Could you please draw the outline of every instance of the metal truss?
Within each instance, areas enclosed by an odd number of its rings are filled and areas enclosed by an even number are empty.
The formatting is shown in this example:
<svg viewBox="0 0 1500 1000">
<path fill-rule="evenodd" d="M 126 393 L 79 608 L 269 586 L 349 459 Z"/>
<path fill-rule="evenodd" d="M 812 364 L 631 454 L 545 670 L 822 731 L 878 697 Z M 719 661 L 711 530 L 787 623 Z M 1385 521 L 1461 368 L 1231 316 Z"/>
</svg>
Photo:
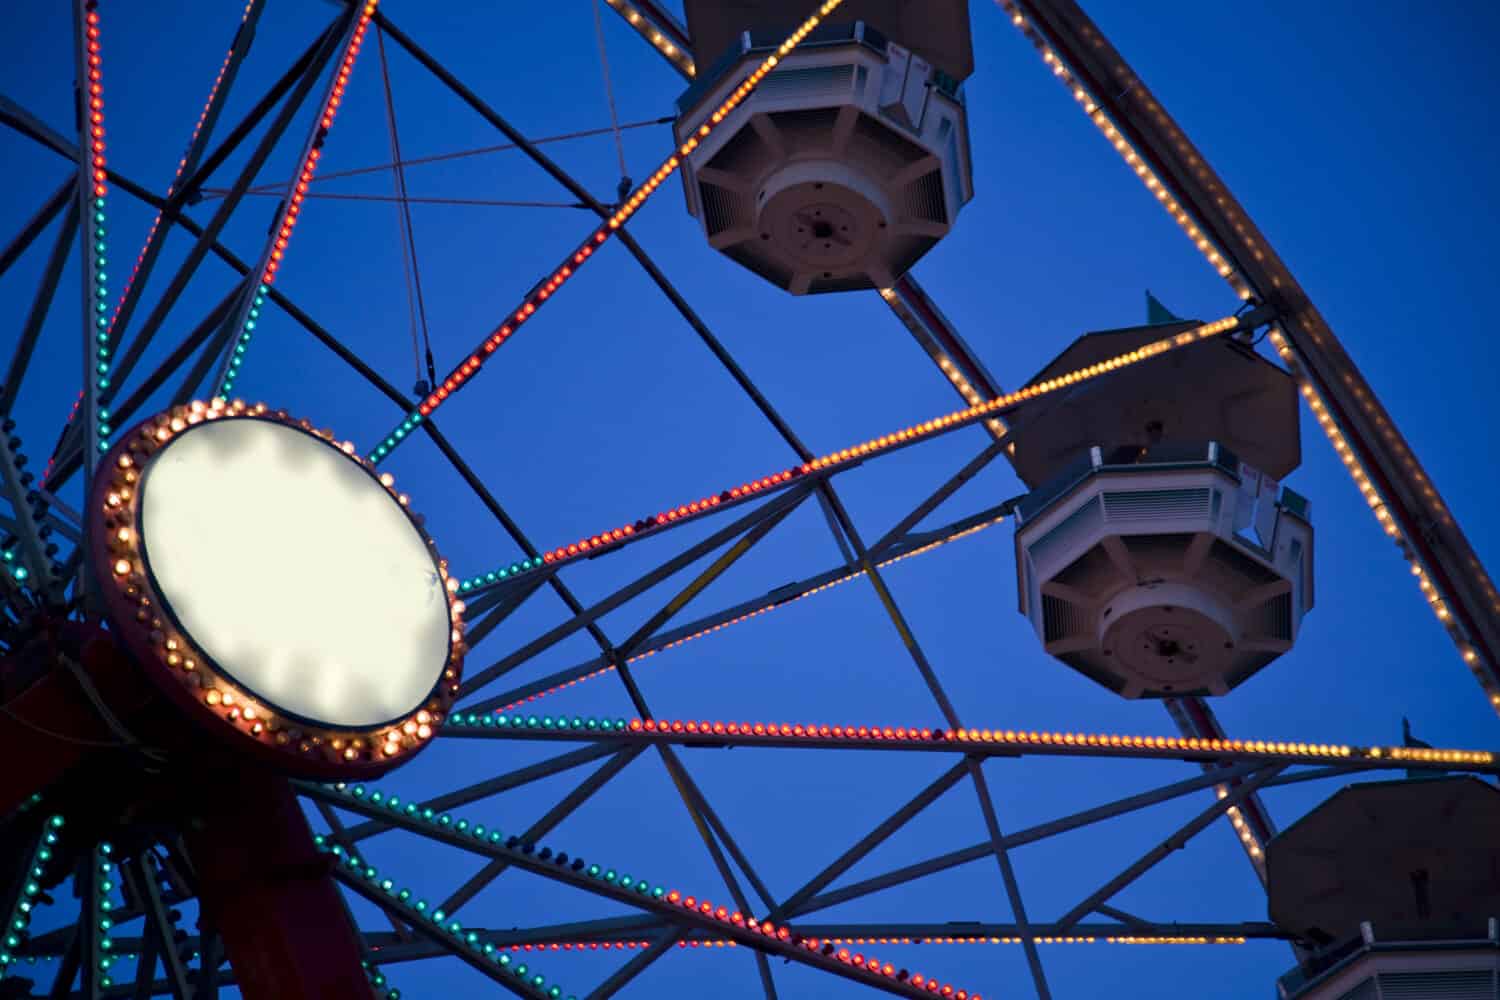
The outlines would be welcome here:
<svg viewBox="0 0 1500 1000">
<path fill-rule="evenodd" d="M 1166 702 L 1178 736 L 1147 738 L 974 729 L 965 724 L 884 577 L 889 566 L 998 524 L 1013 504 L 991 505 L 934 529 L 917 526 L 1006 450 L 1011 432 L 1001 415 L 978 416 L 991 441 L 911 511 L 868 544 L 835 488 L 836 468 L 808 474 L 753 502 L 725 504 L 718 528 L 590 606 L 574 596 L 560 564 L 478 594 L 469 603 L 471 644 L 486 645 L 500 624 L 545 588 L 570 610 L 567 620 L 472 672 L 444 738 L 582 745 L 401 808 L 377 790 L 304 784 L 298 789 L 326 826 L 322 835 L 338 880 L 385 912 L 390 929 L 360 930 L 372 968 L 454 955 L 517 996 L 549 995 L 494 957 L 504 950 L 628 949 L 635 954 L 587 995 L 610 997 L 671 949 L 730 944 L 753 949 L 764 995 L 778 995 L 769 960 L 776 957 L 899 995 L 931 995 L 914 980 L 853 965 L 842 944 L 1007 943 L 1023 948 L 1037 997 L 1050 997 L 1041 948 L 1102 940 L 1199 943 L 1288 938 L 1264 921 L 1184 922 L 1141 918 L 1112 907 L 1111 899 L 1212 824 L 1228 817 L 1262 878 L 1261 847 L 1276 830 L 1258 792 L 1297 782 L 1343 778 L 1389 768 L 1500 774 L 1491 754 L 1409 756 L 1398 749 L 1230 740 L 1201 698 Z M 87 475 L 99 409 L 118 427 L 162 398 L 187 399 L 225 370 L 226 351 L 248 312 L 270 245 L 248 264 L 219 239 L 348 35 L 358 6 L 347 4 L 215 146 L 210 139 L 255 36 L 260 0 L 248 5 L 179 172 L 163 195 L 109 169 L 108 183 L 159 213 L 107 332 L 114 380 L 63 426 L 46 471 L 32 470 L 11 425 L 0 436 L 0 529 L 6 537 L 0 642 L 39 606 L 76 608 L 86 581 L 79 517 L 56 497 L 73 476 Z M 1202 229 L 1255 309 L 1241 319 L 1244 330 L 1271 325 L 1281 354 L 1356 452 L 1405 553 L 1439 592 L 1465 658 L 1500 706 L 1500 600 L 1456 523 L 1338 341 L 1237 203 L 1114 49 L 1071 0 L 1005 0 L 1006 9 L 1075 75 L 1090 101 Z M 657 719 L 633 676 L 643 659 L 859 578 L 868 581 L 932 701 L 915 728 L 734 724 Z M 683 763 L 684 756 L 729 748 L 947 754 L 931 782 L 856 841 L 828 844 L 833 858 L 789 895 L 775 896 Z M 57 960 L 51 996 L 202 998 L 235 981 L 211 925 L 187 935 L 175 907 L 195 894 L 190 866 L 175 842 L 123 862 L 111 946 L 137 958 L 135 982 L 104 985 L 87 905 L 75 926 L 33 937 L 20 954 Z M 732 901 L 707 910 L 620 881 L 539 843 L 610 781 L 648 755 L 660 760 Z M 1027 845 L 1204 791 L 1215 793 L 1200 811 L 1059 915 L 1031 919 L 1010 855 Z M 9 421 L 74 242 L 88 244 L 86 144 L 60 134 L 0 94 L 0 121 L 76 167 L 0 251 L 0 276 L 61 220 L 0 387 L 0 417 Z M 1197 774 L 1022 829 L 1005 830 L 985 764 L 1034 756 L 1178 760 Z M 809 915 L 986 858 L 994 861 L 1013 917 L 1009 922 L 812 924 Z M 673 626 L 688 603 L 814 497 L 845 562 L 744 601 Z M 511 868 L 632 908 L 638 915 L 516 929 L 448 926 L 454 915 Z M 1001 396 L 1001 387 L 911 274 L 879 294 L 966 404 Z M 462 850 L 483 865 L 430 909 L 411 906 L 358 853 L 370 840 L 400 832 Z M 985 823 L 974 844 L 850 883 L 843 876 L 943 795 L 971 788 Z M 380 12 L 378 29 L 596 217 L 608 220 L 612 210 Z M 626 251 L 802 464 L 815 456 L 627 228 L 617 234 Z M 588 774 L 525 828 L 502 838 L 450 813 L 581 767 Z M 533 718 L 529 704 L 561 688 L 612 673 L 636 711 L 633 720 Z M 605 1 L 685 78 L 695 73 L 685 29 L 658 4 L 643 0 Z M 159 361 L 144 362 L 210 254 L 239 276 Z M 274 286 L 265 298 L 406 415 L 416 405 Z M 422 432 L 529 561 L 542 554 L 431 419 Z M 576 633 L 590 636 L 599 655 L 497 694 L 484 690 Z M 143 291 L 171 229 L 190 235 L 193 246 L 147 309 Z M 186 211 L 258 128 L 264 130 L 203 224 Z M 599 620 L 648 592 L 662 598 L 623 640 L 611 639 Z M 77 877 L 85 901 L 101 890 L 92 869 Z M 705 563 L 687 584 L 659 593 L 671 576 Z"/>
</svg>

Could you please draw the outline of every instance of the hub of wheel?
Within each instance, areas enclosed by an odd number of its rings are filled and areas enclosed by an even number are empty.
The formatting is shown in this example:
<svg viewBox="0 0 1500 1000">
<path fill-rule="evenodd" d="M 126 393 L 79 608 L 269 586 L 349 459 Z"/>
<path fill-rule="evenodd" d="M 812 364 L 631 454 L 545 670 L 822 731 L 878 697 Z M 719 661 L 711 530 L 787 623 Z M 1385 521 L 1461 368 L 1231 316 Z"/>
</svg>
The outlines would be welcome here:
<svg viewBox="0 0 1500 1000">
<path fill-rule="evenodd" d="M 373 777 L 403 762 L 429 743 L 457 692 L 463 652 L 462 604 L 435 546 L 388 475 L 379 476 L 349 443 L 262 404 L 218 401 L 174 408 L 132 429 L 104 459 L 88 507 L 91 551 L 110 625 L 154 686 L 179 709 L 184 722 L 218 739 L 226 748 L 293 776 L 328 779 Z"/>
</svg>

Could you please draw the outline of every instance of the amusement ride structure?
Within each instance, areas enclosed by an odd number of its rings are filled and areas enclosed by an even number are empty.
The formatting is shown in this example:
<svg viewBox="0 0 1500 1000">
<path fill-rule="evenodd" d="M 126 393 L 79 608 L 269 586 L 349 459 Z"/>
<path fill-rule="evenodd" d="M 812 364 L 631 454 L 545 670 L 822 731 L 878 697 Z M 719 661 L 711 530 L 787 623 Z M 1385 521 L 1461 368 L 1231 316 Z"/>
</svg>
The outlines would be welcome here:
<svg viewBox="0 0 1500 1000">
<path fill-rule="evenodd" d="M 335 3 L 325 29 L 237 124 L 222 117 L 268 0 L 248 0 L 171 184 L 159 192 L 109 165 L 109 0 L 74 0 L 78 131 L 67 135 L 0 95 L 7 143 L 36 143 L 67 162 L 67 178 L 0 252 L 0 277 L 24 255 L 46 257 L 32 306 L 0 351 L 0 748 L 0 997 L 207 997 L 232 987 L 251 1000 L 423 996 L 416 963 L 457 958 L 499 990 L 530 998 L 648 995 L 636 978 L 671 951 L 754 958 L 754 995 L 778 996 L 772 959 L 810 972 L 781 995 L 1051 996 L 1040 946 L 1125 942 L 1224 945 L 1260 938 L 1290 942 L 1283 998 L 1500 997 L 1500 764 L 1488 750 L 1274 741 L 1225 733 L 1212 702 L 1287 664 L 1314 605 L 1314 502 L 1295 491 L 1303 407 L 1339 457 L 1490 704 L 1500 711 L 1500 596 L 1416 457 L 1328 325 L 1235 198 L 1116 50 L 1072 0 L 773 0 L 685 0 L 683 21 L 652 0 L 604 0 L 686 80 L 660 165 L 604 204 L 408 35 L 376 0 Z M 561 185 L 591 219 L 571 248 L 444 373 L 432 363 L 408 396 L 277 287 L 347 90 L 372 83 L 375 43 L 398 47 Z M 635 258 L 796 456 L 740 482 L 535 547 L 441 430 L 442 412 L 615 243 Z M 910 273 L 976 198 L 965 81 L 975 70 L 970 17 L 1007 18 L 1234 294 L 1223 318 L 1185 321 L 1153 303 L 1149 323 L 1082 335 L 1018 389 L 1006 393 Z M 878 295 L 963 400 L 961 407 L 818 454 L 808 448 L 632 236 L 629 222 L 661 187 L 679 185 L 710 249 L 790 296 Z M 640 660 L 862 577 L 873 588 L 932 699 L 879 719 L 679 719 L 655 714 L 634 674 Z M 886 566 L 1012 521 L 1017 606 L 1059 671 L 1110 697 L 1162 703 L 1168 724 L 1155 736 L 974 727 L 954 704 L 885 579 Z M 729 748 L 940 758 L 941 774 L 869 831 L 819 828 L 798 837 L 816 872 L 792 893 L 772 893 L 745 844 L 683 761 Z M 657 758 L 691 819 L 679 839 L 711 857 L 720 889 L 635 876 L 606 831 L 554 840 L 553 831 L 639 757 Z M 1011 854 L 1026 845 L 1185 797 L 1202 808 L 1057 916 L 1027 912 Z M 267 322 L 302 327 L 391 405 L 384 435 L 360 442 L 255 394 L 258 335 Z M 1149 921 L 1118 908 L 1116 896 L 1204 830 L 1228 825 L 1269 907 L 1237 923 Z M 1046 756 L 1187 763 L 1177 781 L 1009 832 L 987 761 L 1018 769 Z M 973 426 L 984 446 L 876 539 L 863 539 L 838 492 L 842 474 Z M 682 610 L 802 508 L 821 508 L 844 559 L 833 568 L 685 621 Z M 985 858 L 998 866 L 1008 922 L 945 923 L 816 917 Z M 520 557 L 486 568 L 425 507 L 422 485 L 392 472 L 411 451 L 434 448 L 513 540 Z M 854 882 L 843 877 L 952 788 L 978 797 L 980 842 Z M 535 911 L 525 927 L 470 918 L 508 869 L 575 890 L 611 916 L 575 920 Z M 64 351 L 48 342 L 58 329 L 84 348 L 76 403 L 60 428 L 16 405 L 28 375 Z M 295 143 L 297 160 L 254 257 L 239 257 L 224 237 L 275 151 Z M 1023 954 L 1029 981 L 952 982 L 939 945 L 1009 944 Z M 175 346 L 160 339 L 168 315 L 211 257 L 239 278 Z M 936 529 L 918 526 L 984 469 L 1009 464 L 1024 487 Z M 1323 804 L 1279 832 L 1259 793 L 1309 779 L 1345 780 Z M 628 581 L 586 604 L 568 582 L 639 543 L 652 555 Z M 496 809 L 491 797 L 582 768 L 589 773 L 541 816 Z M 623 686 L 628 713 L 581 716 L 547 703 L 584 684 Z M 399 837 L 462 860 L 420 865 L 409 887 L 377 859 Z M 448 746 L 484 749 L 486 777 L 460 785 L 441 767 L 405 784 Z M 157 218 L 139 251 L 110 225 L 117 198 L 148 204 Z M 605 951 L 624 959 L 593 985 L 553 978 L 570 954 Z M 505 686 L 569 638 L 596 644 L 584 662 Z M 510 628 L 548 591 L 568 605 L 562 622 L 522 635 Z M 146 294 L 169 234 L 182 232 L 192 247 Z M 59 286 L 73 259 L 82 270 L 82 309 Z M 209 192 L 217 198 L 207 223 L 188 214 Z M 628 639 L 603 631 L 629 605 Z"/>
</svg>

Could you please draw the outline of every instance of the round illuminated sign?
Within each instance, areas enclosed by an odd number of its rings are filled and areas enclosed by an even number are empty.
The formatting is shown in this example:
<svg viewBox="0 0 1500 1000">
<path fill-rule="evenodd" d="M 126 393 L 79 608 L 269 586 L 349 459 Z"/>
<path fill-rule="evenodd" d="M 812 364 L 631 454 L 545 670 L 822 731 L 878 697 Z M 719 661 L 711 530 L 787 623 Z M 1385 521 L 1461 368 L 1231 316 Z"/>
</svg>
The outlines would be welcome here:
<svg viewBox="0 0 1500 1000">
<path fill-rule="evenodd" d="M 378 477 L 352 446 L 276 411 L 219 402 L 178 408 L 133 430 L 106 460 L 95 488 L 99 554 L 114 623 L 180 700 L 185 694 L 195 710 L 272 749 L 305 761 L 312 772 L 386 765 L 426 742 L 456 694 L 462 647 L 461 603 L 433 546 L 386 475 Z"/>
</svg>

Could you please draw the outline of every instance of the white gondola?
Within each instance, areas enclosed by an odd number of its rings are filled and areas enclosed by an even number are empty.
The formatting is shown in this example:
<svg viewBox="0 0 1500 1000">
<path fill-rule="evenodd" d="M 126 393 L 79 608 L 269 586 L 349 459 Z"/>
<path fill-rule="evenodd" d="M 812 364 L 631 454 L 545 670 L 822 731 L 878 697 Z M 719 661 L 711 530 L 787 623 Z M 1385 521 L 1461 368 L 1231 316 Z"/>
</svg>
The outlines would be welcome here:
<svg viewBox="0 0 1500 1000">
<path fill-rule="evenodd" d="M 1289 376 L 1237 341 L 1210 340 L 1019 407 L 1013 414 L 1016 470 L 1033 490 L 1019 507 L 1016 540 L 1020 610 L 1031 620 L 1047 652 L 1126 698 L 1224 694 L 1292 647 L 1304 615 L 1313 605 L 1312 532 L 1307 501 L 1280 483 L 1299 463 L 1297 394 Z M 1129 351 L 1193 325 L 1156 325 L 1085 335 L 1037 376 L 1036 382 Z"/>
<path fill-rule="evenodd" d="M 1500 790 L 1476 776 L 1441 776 L 1355 784 L 1342 789 L 1272 840 L 1267 849 L 1269 912 L 1273 922 L 1305 944 L 1300 965 L 1278 981 L 1281 1000 L 1364 1000 L 1368 998 L 1495 998 L 1500 990 Z"/>
<path fill-rule="evenodd" d="M 850 0 L 839 10 L 839 20 L 819 27 L 688 157 L 683 173 L 689 211 L 699 220 L 712 247 L 795 295 L 889 286 L 948 232 L 972 193 L 972 167 L 961 82 L 973 71 L 967 0 L 930 0 L 919 5 L 880 0 Z M 686 11 L 699 73 L 693 85 L 678 101 L 677 141 L 694 135 L 705 120 L 805 13 L 806 4 L 769 0 L 747 3 L 687 0 Z"/>
</svg>

